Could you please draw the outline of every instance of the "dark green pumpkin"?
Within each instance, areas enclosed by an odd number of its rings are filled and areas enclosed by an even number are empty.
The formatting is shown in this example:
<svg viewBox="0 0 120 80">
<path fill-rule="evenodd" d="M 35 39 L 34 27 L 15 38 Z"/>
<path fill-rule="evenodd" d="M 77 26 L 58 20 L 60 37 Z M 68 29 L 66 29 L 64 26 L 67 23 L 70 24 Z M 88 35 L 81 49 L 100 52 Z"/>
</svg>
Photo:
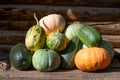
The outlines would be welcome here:
<svg viewBox="0 0 120 80">
<path fill-rule="evenodd" d="M 37 51 L 35 50 L 40 49 L 44 47 L 45 45 L 45 39 L 46 37 L 44 29 L 40 26 L 39 27 L 38 20 L 34 14 L 34 16 L 37 22 L 37 25 L 32 26 L 27 32 L 26 35 L 25 40 L 25 44 L 28 49 L 32 51 Z"/>
<path fill-rule="evenodd" d="M 63 69 L 72 69 L 74 66 L 74 58 L 78 50 L 80 50 L 82 47 L 82 42 L 76 37 L 72 39 L 68 44 L 66 48 L 66 49 L 61 52 L 60 51 L 61 59 L 61 63 L 60 67 Z"/>
<path fill-rule="evenodd" d="M 78 38 L 88 47 L 95 47 L 99 46 L 102 40 L 101 34 L 98 32 L 100 31 L 98 31 L 94 28 L 91 26 L 83 26 L 85 27 L 81 27 L 81 30 L 80 28 Z"/>
<path fill-rule="evenodd" d="M 25 70 L 29 68 L 30 67 L 31 67 L 32 60 L 32 56 L 33 54 L 26 48 L 25 44 L 21 43 L 19 43 L 15 45 L 11 48 L 10 53 L 10 61 L 12 66 L 19 70 Z"/>
<path fill-rule="evenodd" d="M 32 63 L 35 69 L 39 71 L 44 71 L 42 72 L 47 71 L 52 71 L 56 70 L 59 66 L 61 61 L 60 55 L 55 51 L 50 49 L 40 49 L 36 51 L 35 52 L 32 58 Z"/>
<path fill-rule="evenodd" d="M 112 60 L 115 54 L 114 48 L 112 44 L 108 41 L 106 40 L 102 40 L 101 45 L 100 43 L 100 47 L 106 49 L 108 52 L 110 56 L 111 60 Z"/>
<path fill-rule="evenodd" d="M 59 32 L 59 30 L 56 31 L 58 32 L 54 32 L 48 35 L 46 41 L 46 45 L 49 46 L 47 47 L 56 51 L 61 51 L 65 49 L 68 43 L 68 39 L 66 37 L 63 33 Z"/>
</svg>

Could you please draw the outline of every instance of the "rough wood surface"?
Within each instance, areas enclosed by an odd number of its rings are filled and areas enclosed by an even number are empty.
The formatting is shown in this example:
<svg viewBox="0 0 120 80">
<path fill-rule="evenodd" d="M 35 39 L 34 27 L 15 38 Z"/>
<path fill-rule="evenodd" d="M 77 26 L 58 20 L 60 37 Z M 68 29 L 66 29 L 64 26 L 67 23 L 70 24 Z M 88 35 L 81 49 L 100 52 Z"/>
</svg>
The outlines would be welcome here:
<svg viewBox="0 0 120 80">
<path fill-rule="evenodd" d="M 63 17 L 67 20 L 72 20 L 87 21 L 120 21 L 120 8 L 105 8 L 97 7 L 99 8 L 93 7 L 87 7 L 71 6 L 54 6 L 50 5 L 52 6 L 44 5 L 0 5 L 0 20 L 14 20 L 12 21 L 21 20 L 31 20 L 35 19 L 33 17 L 33 13 L 36 13 L 38 17 L 39 18 L 40 18 L 46 15 L 53 13 L 57 13 L 63 15 Z"/>
<path fill-rule="evenodd" d="M 81 6 L 95 6 L 100 7 L 98 6 L 102 7 L 100 6 L 105 7 L 120 7 L 120 0 L 68 0 L 70 1 L 66 0 L 2 0 L 4 1 L 0 1 L 0 4 L 26 4 L 24 5 L 28 4 L 32 4 L 41 5 L 45 4 L 50 5 L 59 5 L 63 6 L 64 4 L 64 6 L 68 5 Z"/>
<path fill-rule="evenodd" d="M 120 47 L 120 35 L 102 35 L 103 39 L 107 39 L 108 40 L 112 43 L 114 47 Z"/>
</svg>

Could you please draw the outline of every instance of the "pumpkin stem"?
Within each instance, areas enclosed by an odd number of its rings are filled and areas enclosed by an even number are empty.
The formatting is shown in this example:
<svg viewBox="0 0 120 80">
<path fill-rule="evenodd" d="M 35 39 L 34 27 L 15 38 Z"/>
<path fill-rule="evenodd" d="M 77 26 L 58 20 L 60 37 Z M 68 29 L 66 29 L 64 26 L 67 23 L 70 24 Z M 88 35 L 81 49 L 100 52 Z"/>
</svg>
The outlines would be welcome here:
<svg viewBox="0 0 120 80">
<path fill-rule="evenodd" d="M 37 19 L 35 12 L 34 14 L 34 19 L 36 20 L 37 24 L 38 26 L 39 24 L 38 17 Z"/>
</svg>

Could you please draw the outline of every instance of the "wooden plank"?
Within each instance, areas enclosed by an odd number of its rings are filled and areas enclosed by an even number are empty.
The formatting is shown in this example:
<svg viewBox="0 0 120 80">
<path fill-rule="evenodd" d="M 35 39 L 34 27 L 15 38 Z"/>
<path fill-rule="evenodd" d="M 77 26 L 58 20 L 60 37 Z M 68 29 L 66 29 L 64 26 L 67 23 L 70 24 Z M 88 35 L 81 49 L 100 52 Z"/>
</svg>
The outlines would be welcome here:
<svg viewBox="0 0 120 80">
<path fill-rule="evenodd" d="M 0 4 L 26 4 L 24 5 L 29 4 L 44 5 L 42 4 L 51 5 L 62 5 L 60 6 L 66 5 L 64 6 L 68 5 L 69 7 L 69 5 L 80 6 L 89 6 L 104 7 L 120 7 L 120 1 L 118 0 L 68 0 L 70 1 L 66 0 L 25 0 L 27 1 L 23 0 L 11 0 L 13 1 L 9 0 L 4 0 L 0 2 Z"/>
<path fill-rule="evenodd" d="M 109 40 L 113 45 L 115 47 L 120 47 L 120 35 L 102 35 L 102 38 L 105 39 Z"/>
<path fill-rule="evenodd" d="M 26 31 L 0 31 L 0 44 L 4 44 L 2 43 L 9 44 L 15 44 L 20 42 L 24 42 L 25 40 L 25 35 Z"/>
<path fill-rule="evenodd" d="M 81 22 L 81 24 L 86 25 L 90 25 L 96 28 L 101 34 L 108 35 L 120 35 L 120 22 Z M 20 31 L 27 30 L 32 26 L 36 24 L 36 22 L 31 20 L 32 21 L 0 21 L 0 30 L 6 30 L 13 31 L 14 30 L 19 31 L 22 30 Z M 67 25 L 72 23 L 73 22 L 66 21 L 67 23 L 66 28 L 67 26 Z"/>
<path fill-rule="evenodd" d="M 93 7 L 87 7 L 71 6 L 54 6 L 50 5 L 52 6 L 46 5 L 0 5 L 0 20 L 14 20 L 12 21 L 21 20 L 34 20 L 33 15 L 33 13 L 36 13 L 39 19 L 49 14 L 56 13 L 63 15 L 63 16 L 66 20 L 70 20 L 74 21 L 72 20 L 85 21 L 120 21 L 120 8 L 105 8 L 97 7 L 99 8 Z"/>
<path fill-rule="evenodd" d="M 36 24 L 36 22 L 34 21 L 11 21 L 5 20 L 7 21 L 0 21 L 0 30 L 7 30 L 11 31 L 16 30 L 17 31 L 21 30 L 22 31 L 27 30 L 32 26 Z"/>
<path fill-rule="evenodd" d="M 119 77 L 120 73 L 120 69 L 115 69 L 117 70 L 112 69 L 108 69 L 103 71 L 92 72 L 86 73 L 88 72 L 83 72 L 80 70 L 74 70 L 64 71 L 48 72 L 40 72 L 33 70 L 35 71 L 7 71 L 1 72 L 0 77 L 1 79 L 14 80 L 30 80 L 28 79 L 33 80 L 119 80 L 120 76 Z"/>
</svg>

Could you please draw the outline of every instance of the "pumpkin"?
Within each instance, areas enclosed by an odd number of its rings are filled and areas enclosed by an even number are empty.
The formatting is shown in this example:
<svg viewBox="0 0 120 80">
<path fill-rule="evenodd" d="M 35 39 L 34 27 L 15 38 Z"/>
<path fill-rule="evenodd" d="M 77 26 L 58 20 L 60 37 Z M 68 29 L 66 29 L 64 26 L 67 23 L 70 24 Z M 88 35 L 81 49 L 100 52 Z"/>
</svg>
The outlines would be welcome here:
<svg viewBox="0 0 120 80">
<path fill-rule="evenodd" d="M 32 51 L 37 51 L 35 50 L 40 49 L 44 47 L 45 45 L 45 39 L 46 37 L 44 29 L 40 26 L 39 27 L 38 20 L 35 14 L 34 15 L 35 20 L 36 18 L 37 25 L 32 26 L 27 32 L 26 35 L 25 40 L 25 44 L 28 49 Z"/>
<path fill-rule="evenodd" d="M 108 52 L 110 56 L 111 60 L 112 60 L 115 54 L 114 48 L 112 44 L 107 40 L 102 40 L 101 45 L 100 43 L 100 47 L 106 49 Z"/>
<path fill-rule="evenodd" d="M 63 69 L 72 69 L 74 66 L 74 58 L 76 54 L 77 51 L 82 48 L 82 44 L 80 40 L 76 37 L 74 38 L 69 42 L 67 46 L 64 50 L 60 52 L 61 59 L 61 63 L 60 67 Z"/>
<path fill-rule="evenodd" d="M 60 32 L 63 32 L 65 28 L 66 22 L 63 16 L 59 14 L 50 14 L 46 16 L 45 16 L 39 20 L 39 23 L 41 27 L 45 30 L 46 34 L 47 35 L 51 33 L 52 32 L 56 32 L 58 28 L 59 30 L 60 28 Z"/>
<path fill-rule="evenodd" d="M 69 25 L 68 26 L 65 32 L 65 36 L 70 40 L 71 40 L 75 37 L 79 35 L 78 34 L 80 30 L 81 27 L 83 27 L 83 25 L 79 23 L 73 23 Z"/>
<path fill-rule="evenodd" d="M 110 63 L 110 57 L 108 53 L 105 49 L 101 48 L 93 47 L 91 48 L 85 48 L 78 51 L 75 57 L 75 61 L 74 59 L 76 67 L 79 69 L 83 71 L 91 71 L 102 70 L 106 68 L 106 66 L 107 68 Z"/>
<path fill-rule="evenodd" d="M 36 51 L 35 52 L 33 55 L 32 59 L 32 63 L 34 67 L 36 70 L 45 72 L 46 71 L 52 71 L 56 70 L 59 66 L 61 61 L 60 55 L 55 51 L 50 49 L 40 49 Z"/>
<path fill-rule="evenodd" d="M 81 27 L 80 31 L 79 29 L 78 38 L 88 47 L 95 47 L 99 46 L 102 40 L 101 34 L 98 32 L 100 31 L 98 31 L 94 28 L 91 26 L 83 26 L 85 27 Z"/>
<path fill-rule="evenodd" d="M 49 46 L 47 47 L 56 51 L 60 51 L 64 50 L 67 46 L 68 42 L 68 40 L 64 34 L 60 32 L 59 31 L 58 29 L 57 32 L 53 32 L 47 36 L 46 41 L 46 45 Z"/>
<path fill-rule="evenodd" d="M 112 60 L 115 54 L 114 48 L 111 43 L 107 40 L 102 40 L 102 41 L 99 47 L 103 48 L 107 50 L 110 56 L 111 61 Z M 84 43 L 82 47 L 84 48 L 88 48 Z"/>
<path fill-rule="evenodd" d="M 11 48 L 10 53 L 10 62 L 12 66 L 19 70 L 25 70 L 29 68 L 30 66 L 31 68 L 32 58 L 32 53 L 26 48 L 25 44 L 21 43 L 19 43 L 15 45 Z"/>
</svg>

